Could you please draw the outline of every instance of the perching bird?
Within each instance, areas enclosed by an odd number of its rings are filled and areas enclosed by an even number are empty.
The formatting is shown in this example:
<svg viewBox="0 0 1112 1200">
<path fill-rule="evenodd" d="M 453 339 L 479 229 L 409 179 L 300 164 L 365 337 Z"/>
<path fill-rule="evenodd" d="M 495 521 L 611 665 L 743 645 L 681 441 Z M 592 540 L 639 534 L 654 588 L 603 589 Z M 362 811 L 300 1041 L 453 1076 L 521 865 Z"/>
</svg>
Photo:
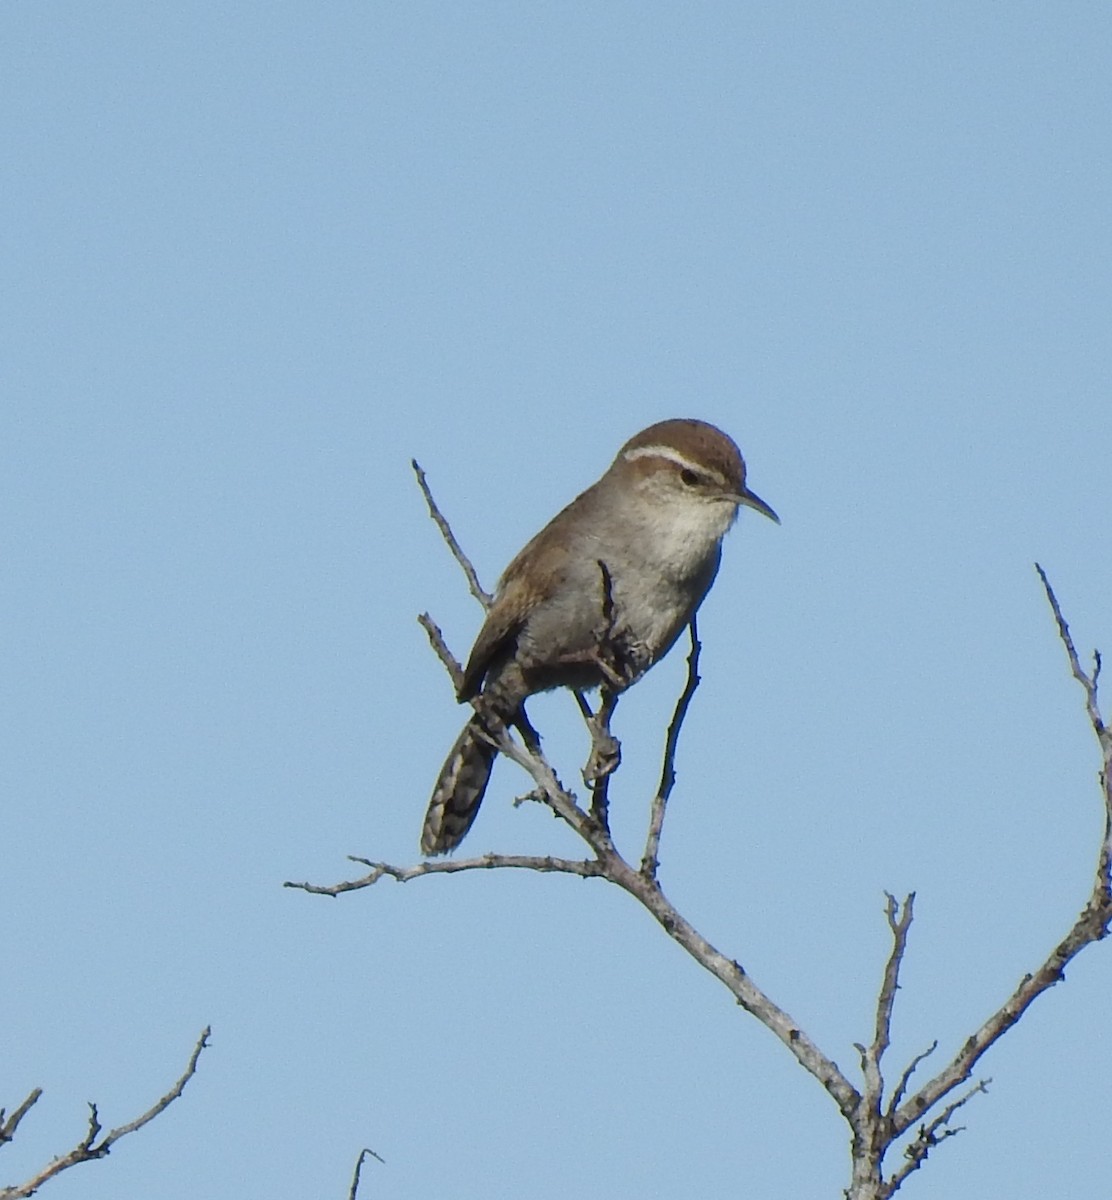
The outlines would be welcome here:
<svg viewBox="0 0 1112 1200">
<path fill-rule="evenodd" d="M 672 419 L 650 426 L 627 441 L 603 477 L 564 508 L 507 566 L 466 665 L 458 693 L 461 703 L 481 694 L 483 705 L 465 726 L 444 763 L 431 796 L 421 835 L 421 852 L 434 856 L 457 848 L 476 818 L 498 752 L 483 732 L 484 711 L 511 725 L 524 718 L 522 705 L 529 695 L 557 687 L 625 689 L 666 654 L 706 596 L 718 570 L 721 541 L 744 505 L 778 522 L 775 512 L 745 485 L 745 462 L 732 439 L 712 425 L 693 419 Z"/>
</svg>

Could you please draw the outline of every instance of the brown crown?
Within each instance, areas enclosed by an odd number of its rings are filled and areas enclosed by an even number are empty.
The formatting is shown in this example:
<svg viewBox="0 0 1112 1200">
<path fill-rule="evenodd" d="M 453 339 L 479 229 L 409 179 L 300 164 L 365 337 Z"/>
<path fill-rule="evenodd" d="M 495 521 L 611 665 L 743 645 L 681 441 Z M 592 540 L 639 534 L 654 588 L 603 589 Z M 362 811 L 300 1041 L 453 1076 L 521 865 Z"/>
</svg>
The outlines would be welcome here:
<svg viewBox="0 0 1112 1200">
<path fill-rule="evenodd" d="M 738 447 L 729 436 L 715 426 L 697 419 L 669 419 L 650 426 L 630 438 L 619 451 L 618 459 L 631 450 L 658 445 L 663 445 L 675 450 L 693 462 L 717 474 L 729 485 L 739 491 L 744 487 L 745 465 Z"/>
</svg>

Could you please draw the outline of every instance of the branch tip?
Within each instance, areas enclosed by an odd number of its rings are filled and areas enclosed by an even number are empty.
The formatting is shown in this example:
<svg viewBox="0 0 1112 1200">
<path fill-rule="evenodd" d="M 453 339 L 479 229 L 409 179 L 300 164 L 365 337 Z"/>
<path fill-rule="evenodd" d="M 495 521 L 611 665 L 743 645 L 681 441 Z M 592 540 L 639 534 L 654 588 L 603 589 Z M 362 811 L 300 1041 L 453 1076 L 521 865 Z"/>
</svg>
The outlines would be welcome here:
<svg viewBox="0 0 1112 1200">
<path fill-rule="evenodd" d="M 411 465 L 431 516 L 449 549 L 465 576 L 469 589 L 485 610 L 490 608 L 492 596 L 483 589 L 473 565 L 460 546 L 447 520 L 442 513 L 433 496 L 424 471 L 414 457 Z"/>
<path fill-rule="evenodd" d="M 211 1028 L 206 1026 L 194 1046 L 185 1070 L 168 1092 L 146 1111 L 132 1121 L 111 1130 L 103 1136 L 97 1105 L 90 1101 L 87 1129 L 83 1137 L 67 1152 L 53 1159 L 48 1165 L 22 1184 L 0 1190 L 0 1200 L 22 1200 L 33 1195 L 45 1182 L 79 1163 L 93 1161 L 107 1156 L 116 1142 L 148 1124 L 179 1098 L 195 1072 L 200 1055 L 209 1043 Z M 21 1107 L 20 1114 L 25 1113 L 34 1101 L 30 1096 Z"/>
</svg>

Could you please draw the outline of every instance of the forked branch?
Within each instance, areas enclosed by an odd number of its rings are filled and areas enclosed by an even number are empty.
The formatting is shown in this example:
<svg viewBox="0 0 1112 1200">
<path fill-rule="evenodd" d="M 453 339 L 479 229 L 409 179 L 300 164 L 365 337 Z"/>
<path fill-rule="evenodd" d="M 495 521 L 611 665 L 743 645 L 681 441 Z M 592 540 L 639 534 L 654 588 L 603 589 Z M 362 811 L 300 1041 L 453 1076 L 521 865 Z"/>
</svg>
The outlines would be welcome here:
<svg viewBox="0 0 1112 1200">
<path fill-rule="evenodd" d="M 195 1073 L 200 1055 L 209 1044 L 210 1028 L 205 1027 L 194 1047 L 184 1071 L 168 1092 L 143 1113 L 132 1121 L 114 1128 L 103 1136 L 97 1106 L 90 1103 L 87 1128 L 84 1136 L 69 1150 L 55 1159 L 22 1184 L 0 1188 L 0 1200 L 21 1200 L 32 1195 L 48 1181 L 73 1166 L 107 1156 L 114 1145 L 124 1137 L 137 1131 L 152 1121 L 180 1096 Z M 2 1141 L 10 1141 L 19 1122 L 42 1092 L 37 1088 L 3 1126 L 0 1132 L 8 1134 Z"/>
<path fill-rule="evenodd" d="M 1042 567 L 1036 564 L 1074 676 L 1084 689 L 1087 715 L 1100 747 L 1102 762 L 1098 776 L 1104 804 L 1104 832 L 1097 856 L 1097 866 L 1091 892 L 1072 928 L 1038 968 L 1025 975 L 1006 1002 L 973 1033 L 947 1067 L 900 1105 L 891 1118 L 897 1137 L 943 1098 L 969 1080 L 980 1057 L 1021 1018 L 1037 997 L 1064 978 L 1065 967 L 1081 950 L 1107 936 L 1112 918 L 1112 889 L 1110 885 L 1110 865 L 1112 861 L 1112 738 L 1100 712 L 1097 688 L 1101 661 L 1099 652 L 1094 652 L 1094 669 L 1091 677 L 1082 669 L 1069 629 L 1062 615 L 1058 600 Z"/>
<path fill-rule="evenodd" d="M 950 1123 L 955 1113 L 988 1084 L 983 1080 L 967 1086 L 982 1055 L 1022 1017 L 1036 997 L 1063 978 L 1065 966 L 1087 945 L 1106 936 L 1112 916 L 1112 737 L 1100 713 L 1097 690 L 1102 660 L 1095 654 L 1092 675 L 1083 670 L 1053 590 L 1040 566 L 1039 571 L 1075 678 L 1083 686 L 1087 713 L 1101 750 L 1100 783 L 1104 800 L 1105 824 L 1092 891 L 1075 924 L 1043 964 L 1025 977 L 1005 1003 L 967 1039 L 951 1062 L 910 1095 L 912 1075 L 937 1048 L 936 1042 L 904 1066 L 890 1090 L 884 1081 L 883 1060 L 889 1049 L 900 973 L 913 917 L 914 894 L 900 902 L 888 894 L 885 911 L 893 943 L 879 985 L 871 1042 L 858 1045 L 863 1083 L 859 1091 L 786 1012 L 758 987 L 738 961 L 723 954 L 697 931 L 665 896 L 657 878 L 660 836 L 675 777 L 674 762 L 683 722 L 698 683 L 699 640 L 693 619 L 686 685 L 676 704 L 666 739 L 660 783 L 650 806 L 648 833 L 640 864 L 636 868 L 616 849 L 605 820 L 606 786 L 588 772 L 587 781 L 593 785 L 593 803 L 589 811 L 562 784 L 536 744 L 522 744 L 495 721 L 488 722 L 496 748 L 527 771 L 535 786 L 530 796 L 544 801 L 585 844 L 589 852 L 583 859 L 495 854 L 402 867 L 364 858 L 351 859 L 368 869 L 362 877 L 330 885 L 289 882 L 286 886 L 332 896 L 371 886 L 386 876 L 402 883 L 428 875 L 492 869 L 523 869 L 605 879 L 633 896 L 680 946 L 727 987 L 739 1005 L 765 1025 L 832 1097 L 852 1133 L 852 1176 L 845 1200 L 889 1200 L 908 1176 L 922 1166 L 932 1149 L 961 1130 Z M 472 591 L 485 605 L 489 600 L 429 492 L 422 472 L 413 464 L 431 513 L 464 571 Z M 430 617 L 420 618 L 433 646 L 455 682 L 460 668 Z M 886 1174 L 885 1157 L 902 1141 L 903 1162 Z M 598 719 L 580 695 L 579 704 L 590 729 Z"/>
</svg>

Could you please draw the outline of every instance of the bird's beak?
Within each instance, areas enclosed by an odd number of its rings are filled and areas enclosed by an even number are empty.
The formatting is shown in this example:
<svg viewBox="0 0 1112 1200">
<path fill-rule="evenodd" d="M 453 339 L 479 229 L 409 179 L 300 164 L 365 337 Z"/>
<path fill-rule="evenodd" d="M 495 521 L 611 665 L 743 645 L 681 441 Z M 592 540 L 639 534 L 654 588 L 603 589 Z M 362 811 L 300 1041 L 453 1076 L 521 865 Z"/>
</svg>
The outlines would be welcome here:
<svg viewBox="0 0 1112 1200">
<path fill-rule="evenodd" d="M 744 487 L 739 495 L 740 504 L 751 508 L 759 512 L 779 525 L 780 520 L 777 514 L 769 505 L 753 492 Z"/>
</svg>

